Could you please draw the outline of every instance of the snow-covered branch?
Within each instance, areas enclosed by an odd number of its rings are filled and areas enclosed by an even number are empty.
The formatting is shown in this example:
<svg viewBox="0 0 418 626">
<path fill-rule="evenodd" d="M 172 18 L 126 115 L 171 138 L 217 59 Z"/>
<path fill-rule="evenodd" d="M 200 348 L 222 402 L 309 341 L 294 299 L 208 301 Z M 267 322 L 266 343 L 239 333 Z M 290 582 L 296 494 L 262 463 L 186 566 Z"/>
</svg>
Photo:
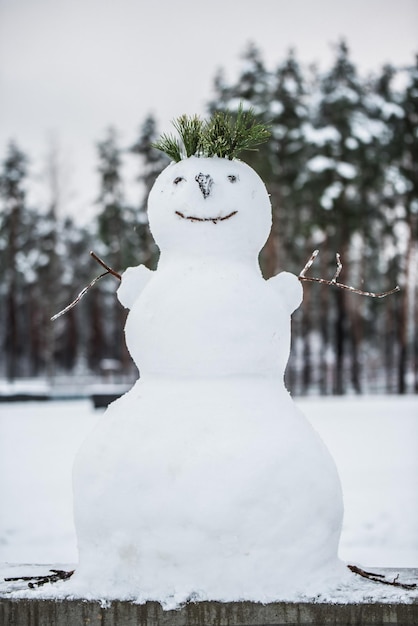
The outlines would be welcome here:
<svg viewBox="0 0 418 626">
<path fill-rule="evenodd" d="M 54 321 L 66 313 L 78 304 L 83 297 L 100 279 L 109 274 L 110 274 L 121 280 L 121 275 L 117 272 L 111 268 L 99 257 L 92 251 L 90 251 L 90 255 L 101 265 L 107 270 L 103 273 L 96 277 L 85 287 L 82 290 L 74 300 L 62 310 L 58 313 L 51 317 L 51 321 Z"/>
<path fill-rule="evenodd" d="M 300 281 L 316 282 L 341 288 L 360 295 L 376 298 L 382 298 L 399 291 L 401 287 L 397 286 L 391 290 L 385 292 L 377 293 L 361 290 L 345 284 L 337 282 L 342 269 L 342 265 L 340 255 L 336 252 L 336 259 L 337 267 L 334 275 L 331 280 L 320 278 L 306 276 L 307 271 L 309 270 L 318 254 L 319 254 L 319 250 L 315 250 L 308 260 L 298 277 Z"/>
<path fill-rule="evenodd" d="M 354 565 L 346 565 L 352 572 L 361 576 L 369 580 L 383 584 L 390 585 L 410 590 L 412 589 L 416 589 L 417 585 L 414 583 L 407 583 L 399 582 L 399 573 L 393 581 L 387 580 L 385 576 L 381 574 L 366 571 Z"/>
</svg>

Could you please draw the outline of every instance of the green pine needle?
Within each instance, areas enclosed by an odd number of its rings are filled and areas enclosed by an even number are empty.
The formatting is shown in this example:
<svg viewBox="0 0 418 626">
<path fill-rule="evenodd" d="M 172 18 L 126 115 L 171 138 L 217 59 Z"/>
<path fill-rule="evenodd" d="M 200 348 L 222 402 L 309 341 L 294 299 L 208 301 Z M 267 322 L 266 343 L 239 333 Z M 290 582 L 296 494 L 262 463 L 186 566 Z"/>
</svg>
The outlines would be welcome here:
<svg viewBox="0 0 418 626">
<path fill-rule="evenodd" d="M 152 146 L 166 153 L 175 162 L 193 155 L 197 156 L 210 157 L 216 156 L 231 159 L 237 158 L 241 152 L 249 150 L 256 150 L 258 145 L 266 141 L 271 133 L 265 124 L 257 122 L 253 109 L 244 111 L 241 104 L 235 116 L 228 111 L 215 113 L 209 121 L 203 121 L 197 116 L 190 117 L 185 114 L 172 122 L 179 135 L 180 141 L 171 135 L 164 135 Z"/>
<path fill-rule="evenodd" d="M 245 112 L 240 104 L 235 119 L 230 112 L 216 112 L 212 118 L 206 125 L 203 138 L 204 150 L 208 156 L 218 156 L 231 159 L 237 158 L 241 152 L 248 150 L 256 150 L 256 146 L 266 141 L 270 135 L 270 132 L 265 124 L 257 123 L 253 108 Z"/>
<path fill-rule="evenodd" d="M 199 153 L 201 149 L 201 145 L 203 121 L 197 116 L 190 117 L 186 115 L 183 115 L 172 122 L 179 135 L 183 143 L 185 156 L 189 157 Z"/>
<path fill-rule="evenodd" d="M 159 150 L 163 152 L 169 156 L 173 161 L 177 162 L 182 159 L 182 153 L 181 146 L 179 142 L 176 138 L 171 135 L 163 134 L 158 141 L 151 144 L 151 148 L 152 147 Z"/>
</svg>

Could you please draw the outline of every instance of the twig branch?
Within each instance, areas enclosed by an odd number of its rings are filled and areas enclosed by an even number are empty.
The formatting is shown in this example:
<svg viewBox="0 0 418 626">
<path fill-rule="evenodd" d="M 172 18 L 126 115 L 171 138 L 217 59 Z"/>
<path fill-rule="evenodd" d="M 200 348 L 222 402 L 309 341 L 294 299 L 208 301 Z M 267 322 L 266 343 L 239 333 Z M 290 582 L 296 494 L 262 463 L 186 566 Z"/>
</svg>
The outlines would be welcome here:
<svg viewBox="0 0 418 626">
<path fill-rule="evenodd" d="M 93 287 L 100 279 L 109 274 L 110 272 L 106 271 L 92 280 L 87 286 L 83 288 L 83 289 L 73 301 L 62 310 L 58 313 L 51 317 L 51 321 L 54 321 L 66 313 L 78 304 L 78 303 L 91 287 Z"/>
<path fill-rule="evenodd" d="M 120 280 L 121 280 L 121 274 L 120 274 L 111 268 L 99 257 L 93 252 L 95 251 L 90 251 L 90 255 L 101 265 L 108 271 L 106 272 L 111 274 Z"/>
<path fill-rule="evenodd" d="M 301 271 L 299 275 L 299 280 L 304 279 L 306 272 L 309 270 L 318 254 L 319 254 L 319 250 L 317 249 L 315 250 L 314 250 L 304 267 Z"/>
<path fill-rule="evenodd" d="M 417 585 L 413 583 L 404 583 L 398 582 L 399 574 L 398 574 L 393 581 L 386 580 L 385 575 L 369 572 L 368 572 L 354 565 L 346 565 L 352 572 L 372 581 L 405 589 L 411 590 L 417 588 Z"/>
<path fill-rule="evenodd" d="M 341 258 L 339 253 L 336 253 L 336 259 L 337 267 L 334 275 L 332 279 L 331 278 L 331 283 L 335 284 L 341 272 L 342 268 Z"/>
<path fill-rule="evenodd" d="M 28 587 L 31 588 L 42 586 L 47 583 L 52 583 L 56 582 L 60 580 L 67 580 L 73 575 L 75 570 L 67 571 L 64 570 L 50 569 L 51 574 L 47 575 L 35 576 L 26 576 L 6 578 L 4 580 L 8 582 L 23 581 L 28 581 Z"/>
<path fill-rule="evenodd" d="M 51 317 L 51 321 L 54 321 L 66 313 L 70 310 L 77 305 L 90 288 L 94 286 L 100 279 L 109 274 L 110 274 L 121 280 L 121 275 L 117 272 L 111 268 L 99 257 L 92 251 L 90 251 L 90 255 L 101 265 L 107 270 L 95 278 L 85 287 L 83 289 L 73 301 L 62 310 L 58 313 Z"/>
<path fill-rule="evenodd" d="M 300 281 L 317 282 L 319 283 L 337 287 L 361 295 L 376 298 L 382 298 L 399 291 L 401 287 L 397 286 L 391 290 L 385 292 L 377 293 L 362 290 L 337 282 L 342 269 L 342 265 L 340 256 L 337 252 L 336 256 L 337 268 L 333 277 L 331 280 L 320 278 L 306 276 L 306 273 L 312 265 L 320 250 L 315 250 L 300 273 L 298 277 Z"/>
</svg>

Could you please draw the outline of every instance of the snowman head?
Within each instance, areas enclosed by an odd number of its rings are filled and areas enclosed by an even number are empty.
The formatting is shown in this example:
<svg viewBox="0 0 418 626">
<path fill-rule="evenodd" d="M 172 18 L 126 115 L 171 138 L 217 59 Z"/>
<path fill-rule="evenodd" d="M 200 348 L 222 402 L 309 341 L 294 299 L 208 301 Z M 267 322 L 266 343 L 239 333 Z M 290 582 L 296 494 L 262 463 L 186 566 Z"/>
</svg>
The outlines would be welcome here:
<svg viewBox="0 0 418 626">
<path fill-rule="evenodd" d="M 225 257 L 241 260 L 257 257 L 269 234 L 271 226 L 271 206 L 268 194 L 262 180 L 251 167 L 234 157 L 240 149 L 236 146 L 239 131 L 248 146 L 244 125 L 248 125 L 247 133 L 257 128 L 252 117 L 240 110 L 234 124 L 226 114 L 218 114 L 207 123 L 202 122 L 197 118 L 180 118 L 176 127 L 183 141 L 179 143 L 175 139 L 164 137 L 164 142 L 155 146 L 166 151 L 175 159 L 158 177 L 150 193 L 148 201 L 148 211 L 150 227 L 155 239 L 163 254 Z"/>
<path fill-rule="evenodd" d="M 177 253 L 191 253 L 197 256 L 218 255 L 240 259 L 257 257 L 269 234 L 271 226 L 271 205 L 265 186 L 255 171 L 243 162 L 216 157 L 205 158 L 199 157 L 191 157 L 170 165 L 159 176 L 150 193 L 148 203 L 148 212 L 151 231 L 162 252 Z"/>
</svg>

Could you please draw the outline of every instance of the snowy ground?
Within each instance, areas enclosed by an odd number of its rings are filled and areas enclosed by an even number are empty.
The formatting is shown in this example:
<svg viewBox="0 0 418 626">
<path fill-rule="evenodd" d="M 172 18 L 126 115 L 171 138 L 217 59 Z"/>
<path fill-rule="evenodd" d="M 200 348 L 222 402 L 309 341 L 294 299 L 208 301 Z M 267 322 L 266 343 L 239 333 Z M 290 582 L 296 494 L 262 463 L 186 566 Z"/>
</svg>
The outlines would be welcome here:
<svg viewBox="0 0 418 626">
<path fill-rule="evenodd" d="M 339 468 L 345 499 L 345 520 L 339 556 L 346 561 L 368 567 L 418 567 L 418 396 L 409 397 L 318 398 L 296 400 L 326 442 Z M 2 511 L 0 517 L 0 562 L 17 563 L 75 563 L 77 559 L 75 535 L 72 519 L 71 470 L 74 455 L 84 437 L 100 418 L 101 412 L 93 409 L 88 400 L 81 401 L 0 404 L 0 498 Z"/>
</svg>

